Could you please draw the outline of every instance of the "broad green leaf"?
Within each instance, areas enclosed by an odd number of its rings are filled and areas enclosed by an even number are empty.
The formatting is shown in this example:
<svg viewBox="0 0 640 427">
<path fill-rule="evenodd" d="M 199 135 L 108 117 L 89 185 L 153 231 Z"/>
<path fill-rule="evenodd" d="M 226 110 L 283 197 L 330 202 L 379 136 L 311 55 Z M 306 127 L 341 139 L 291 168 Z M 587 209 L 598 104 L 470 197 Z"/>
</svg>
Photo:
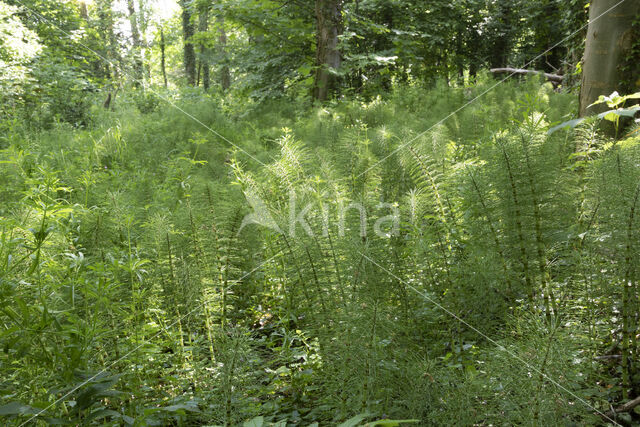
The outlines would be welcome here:
<svg viewBox="0 0 640 427">
<path fill-rule="evenodd" d="M 107 417 L 120 418 L 121 416 L 122 415 L 118 412 L 110 409 L 102 409 L 102 408 L 94 411 L 89 415 L 87 417 L 85 421 L 87 422 L 95 419 L 99 419 Z"/>
<path fill-rule="evenodd" d="M 312 69 L 312 67 L 306 64 L 297 69 L 298 73 L 303 76 L 307 76 L 311 73 Z"/>
<path fill-rule="evenodd" d="M 260 427 L 264 426 L 264 417 L 260 416 L 258 416 L 248 421 L 244 422 L 243 427 Z"/>
<path fill-rule="evenodd" d="M 0 416 L 13 415 L 27 415 L 36 414 L 41 411 L 28 405 L 23 404 L 20 402 L 11 402 L 5 405 L 0 406 Z"/>
<path fill-rule="evenodd" d="M 583 118 L 580 118 L 578 119 L 574 119 L 563 123 L 554 127 L 550 128 L 547 134 L 550 135 L 554 133 L 559 130 L 567 128 L 574 128 L 587 119 Z"/>
<path fill-rule="evenodd" d="M 622 108 L 614 110 L 610 110 L 599 114 L 597 117 L 603 119 L 614 122 L 617 121 L 621 117 L 634 117 L 637 112 L 640 111 L 640 107 L 636 106 L 624 109 Z"/>
<path fill-rule="evenodd" d="M 367 413 L 363 413 L 355 416 L 344 422 L 339 425 L 338 427 L 355 427 L 359 425 L 365 419 L 371 415 Z"/>
<path fill-rule="evenodd" d="M 614 110 L 609 110 L 604 112 L 597 115 L 597 118 L 615 122 L 619 117 L 633 117 L 640 111 L 640 107 L 636 106 L 628 108 L 622 108 Z M 575 119 L 565 122 L 553 127 L 548 130 L 547 134 L 550 135 L 554 133 L 559 130 L 567 128 L 574 128 L 589 118 L 589 117 L 585 118 L 581 118 Z"/>
<path fill-rule="evenodd" d="M 608 96 L 601 95 L 597 101 L 588 106 L 589 107 L 600 104 L 605 103 L 611 108 L 620 106 L 629 99 L 640 99 L 640 92 L 635 93 L 630 95 L 620 96 L 617 91 Z"/>
<path fill-rule="evenodd" d="M 169 412 L 176 412 L 182 410 L 193 412 L 200 412 L 199 408 L 195 405 L 195 403 L 190 404 L 188 403 L 184 403 L 180 404 L 176 404 L 161 408 L 159 409 Z"/>
<path fill-rule="evenodd" d="M 381 420 L 366 424 L 367 427 L 398 427 L 402 424 L 410 424 L 417 423 L 421 420 L 413 419 L 408 419 L 404 420 Z"/>
</svg>

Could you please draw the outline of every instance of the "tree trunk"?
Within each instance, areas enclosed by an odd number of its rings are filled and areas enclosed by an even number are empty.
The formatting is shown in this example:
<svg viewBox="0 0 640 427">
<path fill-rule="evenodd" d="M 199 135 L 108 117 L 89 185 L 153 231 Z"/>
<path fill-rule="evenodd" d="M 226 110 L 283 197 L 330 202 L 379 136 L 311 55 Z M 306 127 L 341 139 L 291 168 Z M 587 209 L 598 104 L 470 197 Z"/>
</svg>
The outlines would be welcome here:
<svg viewBox="0 0 640 427">
<path fill-rule="evenodd" d="M 561 69 L 563 55 L 567 50 L 564 45 L 553 45 L 563 38 L 563 27 L 557 23 L 562 19 L 561 12 L 556 1 L 545 0 L 543 1 L 538 0 L 540 4 L 534 5 L 538 9 L 540 14 L 537 16 L 536 21 L 533 25 L 535 34 L 534 39 L 534 45 L 536 54 L 541 54 L 534 64 L 535 68 L 550 73 L 556 73 Z"/>
<path fill-rule="evenodd" d="M 141 35 L 141 59 L 145 78 L 149 81 L 151 76 L 150 73 L 150 65 L 147 57 L 149 49 L 149 45 L 147 37 L 147 33 L 149 21 L 149 16 L 145 8 L 145 0 L 139 0 L 138 5 L 138 25 L 139 31 Z"/>
<path fill-rule="evenodd" d="M 223 63 L 220 72 L 220 81 L 223 92 L 227 91 L 231 85 L 231 76 L 229 67 L 227 63 L 227 52 L 226 54 L 227 37 L 225 29 L 225 24 L 224 17 L 221 13 L 217 17 L 217 21 L 219 28 L 219 43 L 220 55 Z"/>
<path fill-rule="evenodd" d="M 84 0 L 79 2 L 80 15 L 88 26 L 89 23 L 89 15 L 87 5 Z"/>
<path fill-rule="evenodd" d="M 191 12 L 189 8 L 188 0 L 181 0 L 180 2 L 182 9 L 182 16 L 183 38 L 184 44 L 183 59 L 185 72 L 188 84 L 195 87 L 196 79 L 196 59 L 195 50 L 191 39 L 195 32 L 193 24 L 191 21 Z"/>
<path fill-rule="evenodd" d="M 316 66 L 318 67 L 316 71 L 313 92 L 313 98 L 320 101 L 325 101 L 332 90 L 335 82 L 335 76 L 332 74 L 331 69 L 336 70 L 341 66 L 341 57 L 338 47 L 338 38 L 341 32 L 342 20 L 341 12 L 342 0 L 316 0 L 315 6 L 317 26 Z"/>
<path fill-rule="evenodd" d="M 160 38 L 161 60 L 161 70 L 163 78 L 164 83 L 164 87 L 167 88 L 168 85 L 166 72 L 166 68 L 165 45 L 165 41 L 163 28 L 164 27 L 160 26 Z"/>
<path fill-rule="evenodd" d="M 497 4 L 498 10 L 498 15 L 497 19 L 498 23 L 498 34 L 492 47 L 492 54 L 490 60 L 490 64 L 491 68 L 503 68 L 508 66 L 508 61 L 513 42 L 511 33 L 513 25 L 513 12 L 510 7 L 512 5 L 506 4 L 503 0 Z"/>
<path fill-rule="evenodd" d="M 600 95 L 608 95 L 617 90 L 622 90 L 621 85 L 622 74 L 620 68 L 633 45 L 632 32 L 632 25 L 634 20 L 640 13 L 640 0 L 627 0 L 615 7 L 619 0 L 593 0 L 590 7 L 588 28 L 584 58 L 582 82 L 580 97 L 580 116 L 582 117 L 599 113 L 609 108 L 603 103 L 592 107 L 588 106 L 596 101 Z"/>
<path fill-rule="evenodd" d="M 494 69 L 490 69 L 490 73 L 491 72 L 495 74 L 504 74 L 504 73 L 520 75 L 531 74 L 540 74 L 544 76 L 547 80 L 551 81 L 556 84 L 562 84 L 564 77 L 560 75 L 548 73 L 544 73 L 539 71 L 533 70 L 520 69 L 512 68 L 496 68 Z"/>
<path fill-rule="evenodd" d="M 122 59 L 119 53 L 120 52 L 119 45 L 114 28 L 115 24 L 113 15 L 112 0 L 99 0 L 95 2 L 98 15 L 99 24 L 98 26 L 105 50 L 103 53 L 103 57 L 107 58 L 109 62 L 105 67 L 105 73 L 106 77 L 115 80 L 119 78 L 119 71 L 122 67 Z"/>
<path fill-rule="evenodd" d="M 131 27 L 131 32 L 133 43 L 133 52 L 135 85 L 139 87 L 143 80 L 143 65 L 141 55 L 141 40 L 138 25 L 137 15 L 135 9 L 134 0 L 127 0 L 127 6 L 129 14 L 129 19 Z"/>
<path fill-rule="evenodd" d="M 209 53 L 205 43 L 201 42 L 200 45 L 199 77 L 200 81 L 200 74 L 202 77 L 203 90 L 208 91 L 210 86 L 210 74 Z M 208 32 L 209 8 L 209 4 L 201 4 L 199 12 L 199 25 L 198 30 L 200 33 L 204 33 Z"/>
</svg>

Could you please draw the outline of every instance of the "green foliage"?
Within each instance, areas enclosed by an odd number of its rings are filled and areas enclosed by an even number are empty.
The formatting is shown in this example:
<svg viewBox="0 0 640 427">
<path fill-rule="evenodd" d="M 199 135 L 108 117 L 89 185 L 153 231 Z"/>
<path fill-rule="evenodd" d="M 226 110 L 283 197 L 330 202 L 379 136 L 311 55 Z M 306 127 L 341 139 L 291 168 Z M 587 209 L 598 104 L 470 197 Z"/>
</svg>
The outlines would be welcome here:
<svg viewBox="0 0 640 427">
<path fill-rule="evenodd" d="M 182 424 L 249 425 L 324 424 L 366 425 L 521 424 L 534 419 L 545 425 L 598 422 L 586 403 L 602 411 L 633 389 L 637 377 L 635 305 L 637 277 L 638 137 L 609 143 L 584 122 L 568 133 L 547 133 L 569 110 L 573 100 L 534 79 L 519 85 L 506 83 L 444 124 L 436 120 L 493 84 L 488 79 L 469 89 L 397 87 L 387 100 L 351 101 L 293 116 L 291 103 L 273 103 L 270 111 L 237 112 L 213 98 L 177 98 L 178 106 L 241 148 L 234 146 L 150 94 L 137 91 L 123 95 L 115 112 L 94 109 L 83 131 L 54 123 L 49 131 L 35 133 L 14 125 L 13 137 L 0 152 L 0 271 L 2 372 L 0 413 L 6 423 L 20 424 L 36 414 L 45 422 L 100 424 Z M 615 368 L 594 362 L 609 346 L 627 356 Z M 245 215 L 257 212 L 256 196 L 273 222 L 243 223 Z M 309 204 L 302 221 L 290 226 L 290 208 L 299 213 Z M 396 227 L 389 218 L 395 206 L 400 219 Z M 357 204 L 368 214 L 363 228 Z"/>
<path fill-rule="evenodd" d="M 560 124 L 549 129 L 548 133 L 551 134 L 561 129 L 570 128 L 574 128 L 586 121 L 594 121 L 597 119 L 604 120 L 614 123 L 617 133 L 620 127 L 620 118 L 633 118 L 640 111 L 640 107 L 636 106 L 625 108 L 623 107 L 627 100 L 631 100 L 640 99 L 640 92 L 633 94 L 622 96 L 615 92 L 609 96 L 605 96 L 601 95 L 598 101 L 595 102 L 591 105 L 604 104 L 613 109 L 601 113 L 593 117 L 574 119 Z"/>
<path fill-rule="evenodd" d="M 17 8 L 0 1 L 0 94 L 0 100 L 3 106 L 0 112 L 0 119 L 10 112 L 10 110 L 20 104 L 23 93 L 22 87 L 29 79 L 29 65 L 42 48 L 36 34 L 21 23 L 17 16 Z"/>
<path fill-rule="evenodd" d="M 0 419 L 3 424 L 123 425 L 366 426 L 434 425 L 596 425 L 614 404 L 640 394 L 638 303 L 640 152 L 637 123 L 623 133 L 620 117 L 634 117 L 636 95 L 601 97 L 611 109 L 598 117 L 615 123 L 619 131 L 615 141 L 598 134 L 596 119 L 565 121 L 576 108 L 574 97 L 536 78 L 497 84 L 484 68 L 533 62 L 530 68 L 564 72 L 569 87 L 579 74 L 582 38 L 554 47 L 586 23 L 585 1 L 377 0 L 342 2 L 338 44 L 343 64 L 336 70 L 337 96 L 320 107 L 309 102 L 317 64 L 316 10 L 311 1 L 185 0 L 201 30 L 185 41 L 198 46 L 199 81 L 210 66 L 212 89 L 184 88 L 182 16 L 154 17 L 150 0 L 131 1 L 134 17 L 125 16 L 114 1 L 3 0 L 0 4 Z M 134 46 L 121 22 L 135 20 L 141 36 Z"/>
</svg>

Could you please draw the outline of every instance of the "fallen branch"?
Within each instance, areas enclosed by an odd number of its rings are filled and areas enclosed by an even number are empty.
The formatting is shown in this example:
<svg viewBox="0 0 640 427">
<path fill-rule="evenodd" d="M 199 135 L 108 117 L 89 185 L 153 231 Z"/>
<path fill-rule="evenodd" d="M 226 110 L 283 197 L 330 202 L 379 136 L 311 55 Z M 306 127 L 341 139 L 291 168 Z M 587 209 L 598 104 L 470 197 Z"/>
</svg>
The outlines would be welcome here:
<svg viewBox="0 0 640 427">
<path fill-rule="evenodd" d="M 505 73 L 522 75 L 527 74 L 542 74 L 548 80 L 558 84 L 562 83 L 564 78 L 562 75 L 553 74 L 540 72 L 540 71 L 522 69 L 508 68 L 494 68 L 489 70 L 493 73 L 498 74 Z"/>
<path fill-rule="evenodd" d="M 629 412 L 630 411 L 640 404 L 640 396 L 616 408 L 609 411 L 605 414 L 608 417 L 613 418 L 619 413 Z"/>
<path fill-rule="evenodd" d="M 607 355 L 597 356 L 593 358 L 598 361 L 617 360 L 622 358 L 622 355 L 614 354 L 612 355 Z"/>
</svg>

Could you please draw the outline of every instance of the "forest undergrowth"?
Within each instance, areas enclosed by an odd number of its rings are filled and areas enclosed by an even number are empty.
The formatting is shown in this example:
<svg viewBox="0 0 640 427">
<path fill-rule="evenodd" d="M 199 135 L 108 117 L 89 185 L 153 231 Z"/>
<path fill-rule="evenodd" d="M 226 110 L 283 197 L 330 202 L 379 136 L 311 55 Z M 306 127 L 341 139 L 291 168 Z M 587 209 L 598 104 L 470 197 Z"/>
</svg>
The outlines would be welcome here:
<svg viewBox="0 0 640 427">
<path fill-rule="evenodd" d="M 163 93 L 200 123 L 140 88 L 118 98 L 113 112 L 94 105 L 86 129 L 56 123 L 48 130 L 31 130 L 27 122 L 3 122 L 0 143 L 0 416 L 4 425 L 301 425 L 398 425 L 382 419 L 403 420 L 420 425 L 594 425 L 612 423 L 609 408 L 640 393 L 637 343 L 640 188 L 640 137 L 633 127 L 610 139 L 593 122 L 548 134 L 549 128 L 573 117 L 576 98 L 536 79 L 503 84 L 474 101 L 494 83 L 488 78 L 469 88 L 398 86 L 384 99 L 340 101 L 314 110 L 285 100 L 247 107 L 237 101 L 183 91 Z M 617 422 L 631 423 L 637 415 L 621 414 Z M 465 108 L 444 122 L 440 120 L 469 102 Z"/>
</svg>

